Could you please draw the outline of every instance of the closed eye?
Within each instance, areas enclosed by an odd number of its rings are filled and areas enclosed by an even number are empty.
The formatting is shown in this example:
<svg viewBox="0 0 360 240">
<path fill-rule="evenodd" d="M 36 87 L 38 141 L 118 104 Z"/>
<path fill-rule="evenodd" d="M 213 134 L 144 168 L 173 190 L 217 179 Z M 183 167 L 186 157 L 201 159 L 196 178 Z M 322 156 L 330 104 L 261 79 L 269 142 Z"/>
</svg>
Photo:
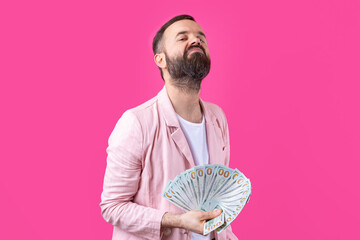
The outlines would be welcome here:
<svg viewBox="0 0 360 240">
<path fill-rule="evenodd" d="M 183 41 L 187 39 L 185 38 L 182 38 L 178 39 L 178 41 Z M 205 39 L 204 41 L 201 37 L 200 40 L 200 41 L 204 43 L 205 43 Z"/>
</svg>

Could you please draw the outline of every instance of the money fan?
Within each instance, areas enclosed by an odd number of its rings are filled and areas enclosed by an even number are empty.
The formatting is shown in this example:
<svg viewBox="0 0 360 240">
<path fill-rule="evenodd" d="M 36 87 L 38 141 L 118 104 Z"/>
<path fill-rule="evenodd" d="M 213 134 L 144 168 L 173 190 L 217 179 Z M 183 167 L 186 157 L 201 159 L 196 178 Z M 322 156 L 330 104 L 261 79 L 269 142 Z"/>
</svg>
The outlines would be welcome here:
<svg viewBox="0 0 360 240">
<path fill-rule="evenodd" d="M 210 211 L 217 209 L 222 209 L 222 214 L 215 218 L 207 221 L 204 225 L 204 230 L 203 234 L 205 235 L 214 230 L 219 233 L 228 227 L 232 221 L 236 218 L 250 198 L 251 192 L 251 184 L 249 179 L 237 169 L 232 169 L 222 165 L 216 164 L 214 165 L 207 165 L 197 166 L 183 172 L 174 179 L 169 181 L 163 192 L 162 197 L 184 210 L 189 211 L 193 210 Z"/>
</svg>

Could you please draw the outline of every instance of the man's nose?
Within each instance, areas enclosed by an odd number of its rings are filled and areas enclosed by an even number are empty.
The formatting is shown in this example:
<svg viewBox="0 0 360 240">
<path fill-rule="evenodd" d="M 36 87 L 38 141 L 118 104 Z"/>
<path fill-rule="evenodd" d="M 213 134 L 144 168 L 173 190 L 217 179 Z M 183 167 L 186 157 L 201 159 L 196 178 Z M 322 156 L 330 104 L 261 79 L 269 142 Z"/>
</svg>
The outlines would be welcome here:
<svg viewBox="0 0 360 240">
<path fill-rule="evenodd" d="M 197 45 L 195 44 L 200 45 L 201 45 L 201 42 L 199 37 L 194 37 L 191 42 L 191 45 Z"/>
</svg>

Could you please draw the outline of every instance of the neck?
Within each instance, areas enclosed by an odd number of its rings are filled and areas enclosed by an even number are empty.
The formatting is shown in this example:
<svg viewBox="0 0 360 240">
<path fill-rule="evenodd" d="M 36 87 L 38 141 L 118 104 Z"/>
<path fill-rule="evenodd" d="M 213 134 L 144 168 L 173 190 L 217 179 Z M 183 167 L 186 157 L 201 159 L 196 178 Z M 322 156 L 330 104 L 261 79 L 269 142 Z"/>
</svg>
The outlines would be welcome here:
<svg viewBox="0 0 360 240">
<path fill-rule="evenodd" d="M 186 120 L 195 123 L 202 123 L 202 111 L 200 103 L 200 91 L 185 91 L 175 86 L 168 82 L 166 82 L 165 85 L 166 90 L 172 104 L 176 113 Z"/>
</svg>

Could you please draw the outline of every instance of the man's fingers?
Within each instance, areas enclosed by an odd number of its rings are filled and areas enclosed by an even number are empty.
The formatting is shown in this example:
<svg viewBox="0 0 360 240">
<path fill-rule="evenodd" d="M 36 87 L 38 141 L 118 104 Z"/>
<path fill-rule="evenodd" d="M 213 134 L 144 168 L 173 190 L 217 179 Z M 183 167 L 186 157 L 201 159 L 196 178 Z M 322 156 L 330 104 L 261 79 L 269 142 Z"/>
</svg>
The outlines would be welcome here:
<svg viewBox="0 0 360 240">
<path fill-rule="evenodd" d="M 222 211 L 221 209 L 217 209 L 217 210 L 210 211 L 208 212 L 204 212 L 203 218 L 202 218 L 203 220 L 212 219 L 220 215 Z"/>
</svg>

